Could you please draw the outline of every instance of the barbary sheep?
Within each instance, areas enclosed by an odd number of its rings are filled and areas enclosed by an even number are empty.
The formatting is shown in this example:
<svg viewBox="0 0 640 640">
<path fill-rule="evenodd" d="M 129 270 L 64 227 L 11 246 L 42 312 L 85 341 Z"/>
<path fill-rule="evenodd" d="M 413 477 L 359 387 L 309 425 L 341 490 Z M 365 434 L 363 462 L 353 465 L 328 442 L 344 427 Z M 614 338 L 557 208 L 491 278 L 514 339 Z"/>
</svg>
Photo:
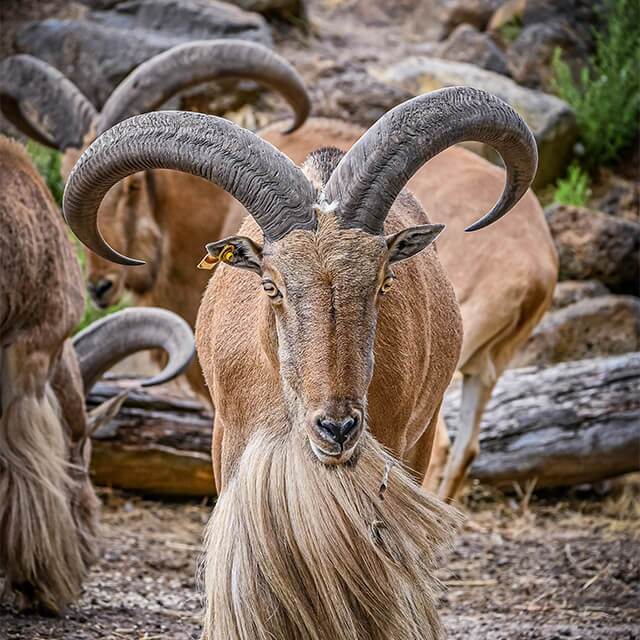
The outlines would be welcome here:
<svg viewBox="0 0 640 640">
<path fill-rule="evenodd" d="M 87 415 L 83 397 L 100 375 L 118 360 L 141 349 L 161 348 L 170 355 L 164 371 L 141 384 L 154 384 L 170 380 L 186 368 L 194 353 L 192 332 L 184 320 L 162 309 L 128 309 L 91 325 L 72 340 L 69 335 L 80 320 L 84 307 L 83 276 L 62 218 L 46 186 L 20 144 L 0 136 L 0 374 L 0 565 L 7 594 L 14 594 L 20 608 L 36 607 L 56 613 L 78 596 L 87 569 L 96 556 L 98 504 L 88 474 L 91 432 L 118 407 L 113 401 Z"/>
<path fill-rule="evenodd" d="M 70 174 L 64 198 L 64 215 L 79 239 L 100 256 L 123 265 L 139 264 L 106 244 L 97 227 L 98 206 L 110 187 L 133 172 L 155 168 L 177 169 L 209 180 L 235 196 L 250 214 L 237 235 L 207 245 L 211 260 L 225 264 L 212 276 L 198 314 L 195 342 L 216 410 L 213 440 L 214 471 L 220 495 L 209 526 L 205 580 L 208 602 L 204 637 L 210 640 L 288 638 L 365 640 L 442 638 L 444 633 L 433 600 L 435 550 L 449 536 L 452 517 L 447 507 L 422 492 L 418 484 L 427 469 L 441 400 L 457 364 L 461 345 L 461 320 L 454 292 L 431 244 L 444 227 L 430 223 L 417 201 L 403 187 L 424 163 L 451 145 L 471 138 L 494 146 L 505 162 L 508 180 L 494 209 L 468 228 L 475 231 L 500 219 L 526 193 L 538 165 L 535 141 L 521 118 L 507 104 L 479 90 L 457 87 L 426 94 L 400 105 L 381 118 L 345 155 L 335 149 L 319 149 L 299 168 L 266 141 L 224 120 L 193 113 L 163 112 L 140 115 L 113 127 L 91 145 Z M 415 481 L 397 462 L 397 458 L 414 469 Z"/>
</svg>

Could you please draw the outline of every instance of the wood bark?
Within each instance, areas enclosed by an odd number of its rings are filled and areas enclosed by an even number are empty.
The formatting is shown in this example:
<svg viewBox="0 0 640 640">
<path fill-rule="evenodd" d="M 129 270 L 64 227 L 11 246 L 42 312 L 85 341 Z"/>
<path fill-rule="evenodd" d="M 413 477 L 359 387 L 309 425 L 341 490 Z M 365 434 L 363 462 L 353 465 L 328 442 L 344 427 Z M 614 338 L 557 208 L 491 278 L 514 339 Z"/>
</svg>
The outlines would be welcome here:
<svg viewBox="0 0 640 640">
<path fill-rule="evenodd" d="M 503 486 L 534 479 L 537 487 L 559 486 L 593 482 L 640 469 L 640 351 L 613 357 L 568 362 L 545 368 L 531 367 L 506 371 L 497 384 L 482 420 L 479 455 L 471 468 L 471 476 L 487 483 Z M 444 411 L 450 433 L 454 437 L 460 394 L 456 388 L 447 394 Z"/>
<path fill-rule="evenodd" d="M 501 378 L 484 415 L 480 440 L 481 452 L 472 467 L 471 476 L 487 483 L 503 486 L 535 479 L 537 488 L 593 482 L 640 469 L 640 352 L 620 356 L 565 363 L 546 368 L 531 367 L 507 371 Z M 92 473 L 97 483 L 137 490 L 153 494 L 188 495 L 211 495 L 215 493 L 210 460 L 212 412 L 196 400 L 135 390 L 129 396 L 116 418 L 93 435 Z M 444 410 L 450 432 L 454 439 L 460 391 L 455 388 L 447 393 Z M 99 383 L 88 396 L 88 407 L 92 408 L 120 391 L 122 387 L 112 383 Z"/>
</svg>

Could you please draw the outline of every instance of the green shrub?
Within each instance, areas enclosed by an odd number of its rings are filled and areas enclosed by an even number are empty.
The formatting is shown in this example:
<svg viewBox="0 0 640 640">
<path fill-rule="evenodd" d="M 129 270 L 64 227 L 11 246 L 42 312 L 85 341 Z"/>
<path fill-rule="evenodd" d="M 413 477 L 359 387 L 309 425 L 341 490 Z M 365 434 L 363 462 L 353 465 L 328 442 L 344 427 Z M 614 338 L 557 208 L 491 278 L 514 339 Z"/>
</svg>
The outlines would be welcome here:
<svg viewBox="0 0 640 640">
<path fill-rule="evenodd" d="M 518 38 L 523 28 L 521 16 L 515 16 L 499 27 L 498 31 L 502 39 L 507 43 L 514 42 Z"/>
<path fill-rule="evenodd" d="M 622 150 L 631 144 L 637 135 L 640 110 L 640 2 L 636 0 L 608 0 L 605 4 L 604 15 L 606 24 L 602 32 L 594 30 L 595 44 L 595 54 L 587 67 L 582 68 L 576 81 L 568 65 L 561 57 L 561 51 L 557 49 L 552 62 L 555 74 L 554 87 L 560 97 L 570 104 L 575 112 L 584 151 L 583 164 L 590 169 L 615 161 Z"/>
<path fill-rule="evenodd" d="M 31 140 L 27 142 L 27 150 L 39 172 L 45 181 L 56 202 L 61 206 L 64 186 L 60 170 L 61 168 L 61 155 L 57 150 L 50 149 Z"/>
<path fill-rule="evenodd" d="M 590 186 L 590 181 L 588 173 L 581 168 L 577 163 L 573 163 L 569 168 L 565 177 L 557 181 L 554 196 L 554 201 L 560 204 L 578 206 L 582 207 L 586 205 L 591 193 Z"/>
</svg>

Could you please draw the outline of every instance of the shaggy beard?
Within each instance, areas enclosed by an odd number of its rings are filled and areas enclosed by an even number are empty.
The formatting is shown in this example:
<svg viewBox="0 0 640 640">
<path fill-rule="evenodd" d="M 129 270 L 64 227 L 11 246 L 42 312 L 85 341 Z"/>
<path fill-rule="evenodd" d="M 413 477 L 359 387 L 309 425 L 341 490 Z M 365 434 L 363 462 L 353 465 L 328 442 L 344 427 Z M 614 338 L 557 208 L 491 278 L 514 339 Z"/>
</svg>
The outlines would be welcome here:
<svg viewBox="0 0 640 640">
<path fill-rule="evenodd" d="M 394 458 L 368 433 L 363 434 L 357 459 L 350 465 L 326 466 L 314 458 L 302 433 L 291 432 L 281 438 L 257 433 L 245 449 L 236 473 L 222 493 L 208 525 L 205 540 L 204 577 L 207 601 L 203 639 L 208 640 L 391 640 L 438 640 L 445 635 L 435 607 L 435 589 L 439 586 L 434 575 L 437 553 L 451 543 L 459 517 L 456 511 L 424 492 Z"/>
</svg>

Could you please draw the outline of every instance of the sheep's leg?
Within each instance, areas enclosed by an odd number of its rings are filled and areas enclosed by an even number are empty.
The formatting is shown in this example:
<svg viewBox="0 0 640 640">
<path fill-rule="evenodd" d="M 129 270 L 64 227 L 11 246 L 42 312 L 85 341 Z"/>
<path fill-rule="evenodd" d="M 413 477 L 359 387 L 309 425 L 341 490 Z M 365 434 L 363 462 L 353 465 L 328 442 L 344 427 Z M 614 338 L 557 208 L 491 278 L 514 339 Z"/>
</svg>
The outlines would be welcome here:
<svg viewBox="0 0 640 640">
<path fill-rule="evenodd" d="M 441 411 L 439 411 L 436 432 L 432 455 L 427 474 L 423 484 L 424 488 L 431 492 L 436 493 L 444 475 L 444 471 L 451 446 L 451 441 L 448 434 L 447 426 Z"/>
<path fill-rule="evenodd" d="M 0 422 L 0 565 L 5 575 L 5 590 L 14 593 L 21 608 L 36 606 L 56 613 L 78 595 L 86 568 L 82 557 L 71 505 L 73 481 L 69 474 L 68 445 L 57 399 L 48 381 L 52 357 L 46 352 L 28 347 L 23 343 L 4 348 L 0 378 L 3 412 Z"/>
<path fill-rule="evenodd" d="M 425 478 L 434 445 L 434 442 L 437 437 L 440 407 L 438 407 L 423 433 L 410 451 L 403 456 L 403 460 L 408 467 L 413 470 L 414 475 L 419 483 L 423 483 Z"/>
<path fill-rule="evenodd" d="M 463 378 L 462 397 L 458 432 L 448 461 L 445 469 L 442 482 L 439 491 L 439 496 L 444 499 L 451 500 L 456 497 L 479 450 L 479 437 L 481 417 L 492 392 L 493 386 L 482 382 L 480 376 L 465 374 Z"/>
</svg>

